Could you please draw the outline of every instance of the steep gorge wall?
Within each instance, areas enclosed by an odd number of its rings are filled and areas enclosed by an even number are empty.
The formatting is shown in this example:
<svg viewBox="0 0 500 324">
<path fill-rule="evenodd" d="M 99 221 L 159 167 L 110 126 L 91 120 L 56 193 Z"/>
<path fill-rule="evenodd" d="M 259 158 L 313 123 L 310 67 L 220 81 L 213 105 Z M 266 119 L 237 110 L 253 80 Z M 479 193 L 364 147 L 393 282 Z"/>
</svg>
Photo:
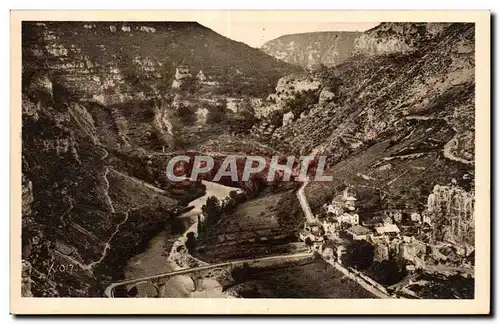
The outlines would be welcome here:
<svg viewBox="0 0 500 324">
<path fill-rule="evenodd" d="M 445 23 L 382 23 L 376 27 L 364 32 L 361 36 L 354 40 L 352 55 L 375 55 L 397 53 L 408 53 L 416 50 L 421 46 L 423 42 L 427 41 L 436 36 L 451 24 Z"/>
<path fill-rule="evenodd" d="M 99 296 L 101 288 L 97 282 L 113 276 L 120 277 L 120 264 L 135 246 L 148 237 L 148 233 L 167 221 L 176 202 L 172 198 L 148 192 L 147 197 L 154 197 L 153 201 L 136 201 L 130 193 L 134 185 L 131 181 L 123 182 L 118 186 L 110 180 L 109 167 L 115 157 L 108 149 L 102 139 L 106 137 L 95 125 L 95 120 L 86 109 L 61 92 L 59 87 L 42 89 L 29 84 L 23 92 L 22 108 L 23 112 L 23 147 L 22 156 L 23 188 L 22 228 L 23 252 L 22 257 L 26 268 L 24 281 L 28 284 L 25 293 L 36 297 L 47 296 Z M 117 191 L 122 200 L 118 204 Z"/>
</svg>

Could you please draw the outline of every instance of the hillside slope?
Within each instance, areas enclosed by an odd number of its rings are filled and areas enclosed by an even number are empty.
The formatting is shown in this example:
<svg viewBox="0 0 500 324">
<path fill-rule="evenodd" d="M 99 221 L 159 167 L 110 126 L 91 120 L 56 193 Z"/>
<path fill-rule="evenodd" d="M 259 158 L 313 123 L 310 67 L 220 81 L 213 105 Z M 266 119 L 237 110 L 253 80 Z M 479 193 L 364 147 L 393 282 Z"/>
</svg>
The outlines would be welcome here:
<svg viewBox="0 0 500 324">
<path fill-rule="evenodd" d="M 282 100 L 279 113 L 288 116 L 287 122 L 273 116 L 278 123 L 275 131 L 257 134 L 261 140 L 282 151 L 290 151 L 298 155 L 314 154 L 327 156 L 331 167 L 329 171 L 334 177 L 334 183 L 312 183 L 306 190 L 316 209 L 329 199 L 336 190 L 346 185 L 356 185 L 360 188 L 373 188 L 371 195 L 384 196 L 386 203 L 399 208 L 414 208 L 423 211 L 427 205 L 427 199 L 436 184 L 449 187 L 452 181 L 468 191 L 473 191 L 474 171 L 474 24 L 468 24 L 405 24 L 398 23 L 393 26 L 386 24 L 367 32 L 367 38 L 377 34 L 377 41 L 383 45 L 395 41 L 412 45 L 411 51 L 406 47 L 394 47 L 387 53 L 361 52 L 340 65 L 312 76 L 306 75 L 290 79 L 288 90 L 274 95 L 287 100 Z M 308 79 L 315 84 L 306 91 L 288 91 L 298 87 L 293 82 L 303 83 Z M 267 125 L 272 119 L 266 118 L 262 121 Z M 462 235 L 470 236 L 470 232 L 463 231 Z M 327 99 L 324 95 L 325 91 L 330 94 Z"/>
</svg>

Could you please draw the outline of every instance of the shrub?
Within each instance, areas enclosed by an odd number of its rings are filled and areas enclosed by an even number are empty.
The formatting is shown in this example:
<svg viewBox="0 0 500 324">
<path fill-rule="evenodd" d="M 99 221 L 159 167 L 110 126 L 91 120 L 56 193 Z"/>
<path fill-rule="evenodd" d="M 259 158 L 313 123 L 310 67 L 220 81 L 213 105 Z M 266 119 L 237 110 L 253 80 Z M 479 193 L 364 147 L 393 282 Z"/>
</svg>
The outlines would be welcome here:
<svg viewBox="0 0 500 324">
<path fill-rule="evenodd" d="M 185 124 L 190 125 L 196 120 L 196 116 L 190 108 L 182 104 L 180 104 L 180 105 L 176 112 L 177 117 Z"/>
<path fill-rule="evenodd" d="M 212 107 L 210 108 L 207 117 L 207 123 L 219 123 L 225 120 L 226 118 L 226 114 L 225 107 L 220 105 L 216 105 L 218 106 Z"/>
</svg>

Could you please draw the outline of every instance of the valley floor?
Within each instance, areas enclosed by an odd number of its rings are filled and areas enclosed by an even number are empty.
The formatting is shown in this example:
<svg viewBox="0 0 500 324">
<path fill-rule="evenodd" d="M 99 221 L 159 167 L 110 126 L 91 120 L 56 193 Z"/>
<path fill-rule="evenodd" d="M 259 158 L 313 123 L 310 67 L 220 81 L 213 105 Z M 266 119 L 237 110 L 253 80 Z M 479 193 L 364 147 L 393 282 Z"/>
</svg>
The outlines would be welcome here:
<svg viewBox="0 0 500 324">
<path fill-rule="evenodd" d="M 247 281 L 231 289 L 235 291 L 240 296 L 244 298 L 353 298 L 376 298 L 359 285 L 346 277 L 322 259 L 318 259 L 311 263 L 262 272 L 254 275 Z"/>
</svg>

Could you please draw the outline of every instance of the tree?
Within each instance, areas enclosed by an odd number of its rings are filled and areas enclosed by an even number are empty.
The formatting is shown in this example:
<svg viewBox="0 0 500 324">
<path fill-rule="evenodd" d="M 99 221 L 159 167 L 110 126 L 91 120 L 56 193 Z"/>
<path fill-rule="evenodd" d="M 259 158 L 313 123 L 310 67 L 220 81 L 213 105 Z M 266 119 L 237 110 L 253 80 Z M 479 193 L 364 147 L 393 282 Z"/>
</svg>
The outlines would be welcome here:
<svg viewBox="0 0 500 324">
<path fill-rule="evenodd" d="M 312 90 L 308 90 L 295 93 L 297 94 L 292 99 L 287 102 L 287 106 L 288 106 L 295 116 L 300 116 L 300 114 L 308 109 L 318 102 L 319 96 L 319 91 L 310 89 Z"/>
<path fill-rule="evenodd" d="M 407 273 L 406 268 L 406 264 L 405 260 L 398 256 L 392 256 L 389 260 L 385 260 L 381 262 L 374 262 L 367 270 L 368 276 L 383 285 L 391 285 L 401 281 L 405 277 Z"/>
<path fill-rule="evenodd" d="M 232 190 L 231 192 L 230 190 L 229 197 L 235 201 L 239 200 L 238 199 L 238 192 L 236 190 Z"/>
<path fill-rule="evenodd" d="M 252 128 L 257 122 L 259 120 L 255 117 L 255 113 L 253 112 L 253 108 L 249 110 L 245 108 L 241 108 L 243 109 L 239 112 L 238 112 L 237 116 L 233 122 L 232 120 L 232 125 L 236 132 L 242 132 Z"/>
<path fill-rule="evenodd" d="M 226 200 L 225 199 L 225 203 L 223 207 L 223 211 L 225 212 L 229 212 L 234 211 L 237 205 L 236 200 L 230 198 Z"/>
<path fill-rule="evenodd" d="M 283 116 L 283 112 L 278 110 L 271 112 L 268 117 L 269 122 L 273 125 L 279 127 L 282 125 Z"/>
<path fill-rule="evenodd" d="M 206 217 L 206 225 L 209 226 L 214 224 L 218 222 L 220 219 L 222 212 L 221 206 L 220 202 L 218 198 L 214 196 L 212 196 L 207 198 L 206 205 L 202 206 L 202 210 Z"/>
<path fill-rule="evenodd" d="M 305 242 L 306 246 L 311 247 L 313 246 L 313 244 L 312 240 L 308 237 L 305 239 Z"/>
<path fill-rule="evenodd" d="M 366 269 L 371 266 L 372 262 L 373 262 L 374 250 L 373 246 L 369 243 L 363 240 L 356 240 L 351 243 L 351 245 L 346 249 L 346 253 L 342 257 L 342 262 L 347 265 L 360 269 Z"/>
<path fill-rule="evenodd" d="M 197 218 L 197 227 L 198 237 L 201 238 L 204 236 L 205 232 L 205 227 L 200 215 L 198 215 Z"/>
<path fill-rule="evenodd" d="M 225 120 L 226 114 L 224 105 L 218 105 L 210 108 L 208 113 L 207 116 L 207 123 L 219 123 Z"/>
<path fill-rule="evenodd" d="M 193 232 L 189 232 L 188 234 L 187 232 L 187 239 L 185 244 L 186 248 L 190 254 L 193 254 L 195 252 L 196 244 L 196 240 L 195 236 Z"/>
<path fill-rule="evenodd" d="M 178 109 L 176 110 L 176 114 L 182 122 L 188 125 L 192 124 L 196 120 L 196 116 L 195 115 L 191 110 L 191 109 L 183 104 L 180 104 Z"/>
</svg>

